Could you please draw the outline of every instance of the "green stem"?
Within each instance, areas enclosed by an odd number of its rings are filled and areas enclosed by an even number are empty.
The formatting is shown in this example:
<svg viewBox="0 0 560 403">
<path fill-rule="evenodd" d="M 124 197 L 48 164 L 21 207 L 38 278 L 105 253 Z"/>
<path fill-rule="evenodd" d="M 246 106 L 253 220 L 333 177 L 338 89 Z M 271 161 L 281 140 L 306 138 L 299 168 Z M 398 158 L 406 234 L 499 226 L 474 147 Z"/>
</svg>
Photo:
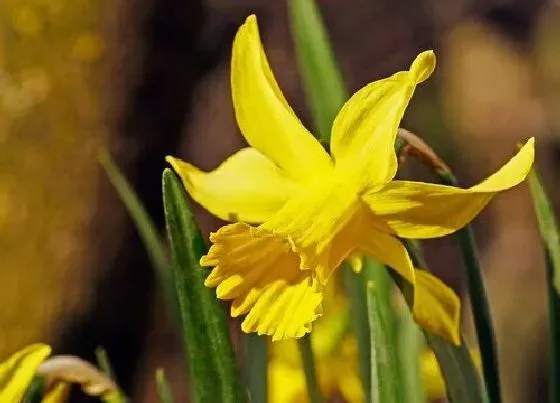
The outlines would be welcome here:
<svg viewBox="0 0 560 403">
<path fill-rule="evenodd" d="M 308 396 L 311 403 L 322 403 L 323 399 L 320 392 L 316 370 L 311 343 L 311 339 L 309 334 L 308 334 L 298 340 L 298 344 L 302 361 L 306 382 Z"/>
<path fill-rule="evenodd" d="M 456 232 L 466 270 L 468 287 L 478 342 L 481 355 L 485 386 L 488 397 L 490 403 L 498 403 L 502 401 L 501 394 L 499 370 L 495 337 L 486 289 L 484 283 L 483 277 L 473 232 L 469 225 Z M 453 174 L 448 171 L 439 171 L 437 174 L 440 181 L 446 185 L 456 186 L 457 182 Z"/>
</svg>

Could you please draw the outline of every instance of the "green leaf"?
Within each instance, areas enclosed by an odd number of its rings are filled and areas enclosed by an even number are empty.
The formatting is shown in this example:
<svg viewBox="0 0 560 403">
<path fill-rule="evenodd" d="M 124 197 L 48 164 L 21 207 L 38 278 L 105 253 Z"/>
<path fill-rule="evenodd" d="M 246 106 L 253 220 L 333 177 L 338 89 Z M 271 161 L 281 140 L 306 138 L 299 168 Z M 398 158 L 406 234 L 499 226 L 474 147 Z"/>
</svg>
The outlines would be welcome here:
<svg viewBox="0 0 560 403">
<path fill-rule="evenodd" d="M 428 344 L 435 354 L 441 369 L 446 386 L 446 390 L 447 398 L 450 403 L 478 403 L 485 402 L 486 399 L 482 392 L 480 378 L 472 360 L 468 349 L 464 340 L 460 346 L 455 346 L 442 339 L 437 335 L 424 331 L 425 336 Z"/>
<path fill-rule="evenodd" d="M 350 314 L 352 321 L 352 329 L 357 341 L 359 371 L 365 396 L 369 396 L 370 392 L 371 366 L 370 368 L 370 350 L 369 329 L 366 290 L 363 271 L 358 274 L 354 272 L 348 263 L 344 263 L 341 272 L 345 293 L 349 300 L 350 304 Z"/>
<path fill-rule="evenodd" d="M 164 205 L 167 229 L 172 251 L 174 276 L 183 325 L 182 330 L 183 340 L 188 357 L 188 363 L 194 402 L 207 402 L 236 403 L 246 401 L 246 394 L 242 391 L 232 346 L 229 337 L 227 318 L 223 308 L 211 290 L 203 285 L 209 269 L 202 268 L 198 262 L 205 253 L 207 248 L 194 219 L 186 194 L 180 181 L 170 169 L 165 169 L 162 180 Z"/>
<path fill-rule="evenodd" d="M 528 177 L 528 181 L 536 212 L 539 229 L 547 251 L 550 256 L 553 268 L 553 284 L 557 293 L 560 293 L 560 236 L 558 231 L 558 227 L 555 215 L 553 209 L 540 180 L 537 171 L 533 168 Z"/>
<path fill-rule="evenodd" d="M 404 403 L 404 397 L 402 393 L 402 385 L 399 376 L 399 368 L 397 350 L 397 346 L 394 340 L 391 319 L 383 309 L 386 304 L 382 295 L 386 290 L 379 291 L 378 285 L 370 279 L 367 283 L 367 303 L 369 324 L 370 344 L 371 376 L 370 385 L 371 385 L 369 402 L 374 403 L 381 403 L 385 402 L 398 403 Z"/>
<path fill-rule="evenodd" d="M 160 283 L 166 303 L 179 329 L 182 326 L 180 322 L 181 319 L 172 272 L 166 254 L 165 248 L 160 234 L 155 224 L 149 215 L 133 189 L 112 159 L 107 153 L 102 153 L 99 158 L 101 163 L 104 168 L 109 179 L 115 188 L 121 200 L 125 206 L 139 233 L 146 249 L 152 265 L 154 267 L 159 284 Z"/>
<path fill-rule="evenodd" d="M 330 130 L 335 117 L 343 104 L 348 98 L 348 93 L 345 87 L 337 62 L 335 58 L 318 8 L 314 0 L 289 0 L 289 6 L 291 27 L 299 68 L 308 102 L 319 138 L 324 145 L 328 145 L 330 140 Z"/>
<path fill-rule="evenodd" d="M 245 342 L 246 355 L 244 363 L 245 369 L 245 379 L 249 392 L 251 403 L 266 403 L 268 391 L 267 385 L 268 381 L 267 377 L 268 355 L 268 337 L 264 336 L 260 336 L 254 333 L 243 334 Z"/>
<path fill-rule="evenodd" d="M 156 382 L 158 393 L 160 403 L 173 403 L 174 401 L 172 391 L 163 369 L 159 368 L 156 372 Z"/>
<path fill-rule="evenodd" d="M 547 287 L 549 315 L 549 384 L 548 401 L 552 403 L 560 401 L 560 296 L 558 292 L 558 277 L 560 273 L 560 239 L 558 231 L 557 220 L 550 202 L 545 191 L 537 171 L 534 167 L 529 175 L 528 180 L 539 227 L 544 244 L 547 273 Z"/>
<path fill-rule="evenodd" d="M 420 359 L 423 353 L 425 346 L 425 339 L 419 327 L 414 321 L 411 313 L 407 306 L 403 306 L 399 313 L 398 327 L 397 334 L 398 340 L 399 372 L 402 379 L 404 401 L 408 403 L 426 403 L 426 398 L 424 388 L 422 382 Z"/>
<path fill-rule="evenodd" d="M 42 399 L 46 382 L 45 378 L 41 376 L 35 376 L 31 382 L 23 398 L 22 403 L 40 403 Z"/>
<path fill-rule="evenodd" d="M 98 367 L 110 378 L 116 383 L 116 381 L 106 350 L 102 347 L 97 347 L 95 351 L 96 359 Z M 126 396 L 120 388 L 115 392 L 103 397 L 102 400 L 107 403 L 126 403 L 128 400 Z"/>
</svg>

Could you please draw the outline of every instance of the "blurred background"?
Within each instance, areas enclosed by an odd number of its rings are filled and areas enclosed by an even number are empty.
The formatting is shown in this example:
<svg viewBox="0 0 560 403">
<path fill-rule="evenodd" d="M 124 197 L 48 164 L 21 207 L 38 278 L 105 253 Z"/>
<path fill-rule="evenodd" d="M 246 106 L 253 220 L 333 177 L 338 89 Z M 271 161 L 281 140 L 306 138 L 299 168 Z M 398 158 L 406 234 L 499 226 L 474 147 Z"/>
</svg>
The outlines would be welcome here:
<svg viewBox="0 0 560 403">
<path fill-rule="evenodd" d="M 243 145 L 232 111 L 229 84 L 230 47 L 235 31 L 249 13 L 257 13 L 265 48 L 278 81 L 296 112 L 310 126 L 291 41 L 286 1 L 154 0 L 0 0 L 0 358 L 33 341 L 51 342 L 57 353 L 74 353 L 91 360 L 96 346 L 106 347 L 120 383 L 135 402 L 155 402 L 153 374 L 156 367 L 165 366 L 179 402 L 186 399 L 184 364 L 179 341 L 159 295 L 146 254 L 131 222 L 96 158 L 99 150 L 108 150 L 133 184 L 154 219 L 162 225 L 160 180 L 166 154 L 176 155 L 208 170 Z M 555 180 L 560 164 L 560 2 L 540 0 L 416 0 L 318 0 L 348 87 L 353 91 L 372 81 L 406 68 L 420 50 L 434 48 L 439 61 L 435 76 L 418 90 L 402 125 L 426 139 L 454 170 L 466 187 L 485 177 L 509 158 L 519 140 L 537 136 L 537 160 L 552 198 L 560 205 L 560 193 Z M 543 257 L 526 185 L 498 197 L 474 223 L 486 273 L 497 334 L 506 403 L 544 401 L 546 365 L 546 301 Z M 441 278 L 462 294 L 462 267 L 454 242 L 448 239 L 427 242 L 428 261 Z M 197 206 L 198 219 L 205 235 L 220 224 Z M 238 325 L 231 328 L 238 339 Z"/>
</svg>

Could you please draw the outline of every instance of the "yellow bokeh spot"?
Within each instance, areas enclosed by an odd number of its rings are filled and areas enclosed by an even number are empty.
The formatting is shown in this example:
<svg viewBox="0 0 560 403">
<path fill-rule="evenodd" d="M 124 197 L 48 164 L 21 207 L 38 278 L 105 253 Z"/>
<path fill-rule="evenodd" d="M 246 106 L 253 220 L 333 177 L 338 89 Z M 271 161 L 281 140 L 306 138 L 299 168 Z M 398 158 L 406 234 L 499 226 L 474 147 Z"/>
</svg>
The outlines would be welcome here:
<svg viewBox="0 0 560 403">
<path fill-rule="evenodd" d="M 20 7 L 15 7 L 12 13 L 12 25 L 16 32 L 23 36 L 35 36 L 41 32 L 43 28 L 43 22 L 37 13 L 31 7 L 27 6 L 22 6 Z"/>
<path fill-rule="evenodd" d="M 72 51 L 72 55 L 74 58 L 83 62 L 94 62 L 98 60 L 102 55 L 104 51 L 104 43 L 100 35 L 93 33 L 87 33 L 79 36 L 73 46 Z"/>
</svg>

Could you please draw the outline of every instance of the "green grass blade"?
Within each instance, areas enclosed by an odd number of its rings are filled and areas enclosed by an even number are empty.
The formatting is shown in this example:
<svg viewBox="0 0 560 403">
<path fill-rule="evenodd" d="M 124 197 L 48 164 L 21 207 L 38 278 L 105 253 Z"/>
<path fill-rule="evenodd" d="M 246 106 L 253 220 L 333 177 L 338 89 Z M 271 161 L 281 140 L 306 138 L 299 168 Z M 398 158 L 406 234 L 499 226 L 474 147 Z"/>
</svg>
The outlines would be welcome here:
<svg viewBox="0 0 560 403">
<path fill-rule="evenodd" d="M 268 375 L 267 371 L 268 361 L 268 337 L 264 336 L 260 336 L 255 333 L 244 334 L 246 355 L 244 364 L 245 366 L 245 382 L 249 391 L 250 399 L 251 403 L 266 403 L 268 392 Z"/>
<path fill-rule="evenodd" d="M 397 350 L 397 346 L 394 340 L 391 319 L 383 310 L 386 305 L 382 295 L 387 290 L 379 289 L 373 280 L 367 281 L 367 304 L 369 324 L 370 346 L 371 373 L 370 388 L 370 403 L 377 403 L 389 402 L 396 403 L 404 403 L 403 389 L 399 375 L 399 370 Z"/>
<path fill-rule="evenodd" d="M 348 98 L 348 93 L 345 87 L 337 62 L 335 58 L 318 8 L 314 0 L 290 0 L 289 5 L 291 28 L 299 67 L 308 103 L 310 107 L 318 137 L 324 145 L 328 145 L 330 140 L 330 132 L 332 123 L 341 106 Z"/>
<path fill-rule="evenodd" d="M 537 171 L 533 168 L 528 177 L 528 181 L 536 212 L 540 232 L 546 248 L 550 256 L 554 270 L 552 279 L 556 292 L 560 294 L 560 237 L 556 217 L 553 209 L 540 180 Z"/>
<path fill-rule="evenodd" d="M 46 383 L 45 377 L 40 376 L 35 376 L 31 382 L 23 398 L 22 403 L 40 403 L 42 399 Z"/>
<path fill-rule="evenodd" d="M 323 403 L 323 398 L 320 389 L 313 354 L 310 335 L 307 334 L 298 340 L 298 344 L 306 381 L 307 393 L 310 403 Z"/>
<path fill-rule="evenodd" d="M 159 402 L 162 403 L 173 403 L 174 401 L 172 391 L 163 369 L 159 368 L 156 372 L 156 383 L 158 392 Z"/>
<path fill-rule="evenodd" d="M 399 313 L 397 336 L 398 338 L 399 372 L 402 379 L 404 399 L 406 403 L 426 403 L 426 398 L 421 375 L 420 361 L 425 345 L 424 337 L 419 327 L 414 321 L 408 307 L 403 307 Z"/>
<path fill-rule="evenodd" d="M 537 171 L 534 167 L 528 178 L 529 185 L 536 213 L 539 228 L 545 248 L 545 255 L 547 267 L 547 288 L 549 311 L 549 337 L 550 343 L 549 350 L 549 402 L 560 402 L 560 296 L 558 292 L 558 277 L 560 274 L 560 236 L 558 229 L 557 220 L 552 207 L 545 190 L 542 184 Z"/>
<path fill-rule="evenodd" d="M 181 327 L 179 308 L 175 288 L 172 271 L 168 262 L 165 249 L 161 235 L 155 224 L 138 198 L 134 190 L 109 155 L 103 152 L 99 159 L 109 179 L 113 185 L 126 208 L 140 235 L 149 257 L 163 292 L 166 303 L 178 327 Z"/>
<path fill-rule="evenodd" d="M 209 269 L 202 268 L 199 263 L 200 258 L 206 253 L 207 248 L 193 217 L 187 196 L 179 179 L 169 168 L 163 172 L 163 196 L 167 229 L 172 251 L 174 276 L 183 325 L 182 334 L 188 359 L 194 402 L 209 402 L 236 403 L 246 401 L 246 396 L 241 387 L 234 354 L 229 337 L 227 317 L 220 303 L 216 298 L 213 291 L 203 285 Z"/>
<path fill-rule="evenodd" d="M 480 378 L 464 340 L 460 346 L 455 346 L 442 339 L 437 335 L 424 331 L 425 336 L 428 344 L 435 354 L 438 362 L 445 382 L 447 399 L 451 403 L 478 403 L 485 402 L 486 398 L 482 391 Z"/>
</svg>

